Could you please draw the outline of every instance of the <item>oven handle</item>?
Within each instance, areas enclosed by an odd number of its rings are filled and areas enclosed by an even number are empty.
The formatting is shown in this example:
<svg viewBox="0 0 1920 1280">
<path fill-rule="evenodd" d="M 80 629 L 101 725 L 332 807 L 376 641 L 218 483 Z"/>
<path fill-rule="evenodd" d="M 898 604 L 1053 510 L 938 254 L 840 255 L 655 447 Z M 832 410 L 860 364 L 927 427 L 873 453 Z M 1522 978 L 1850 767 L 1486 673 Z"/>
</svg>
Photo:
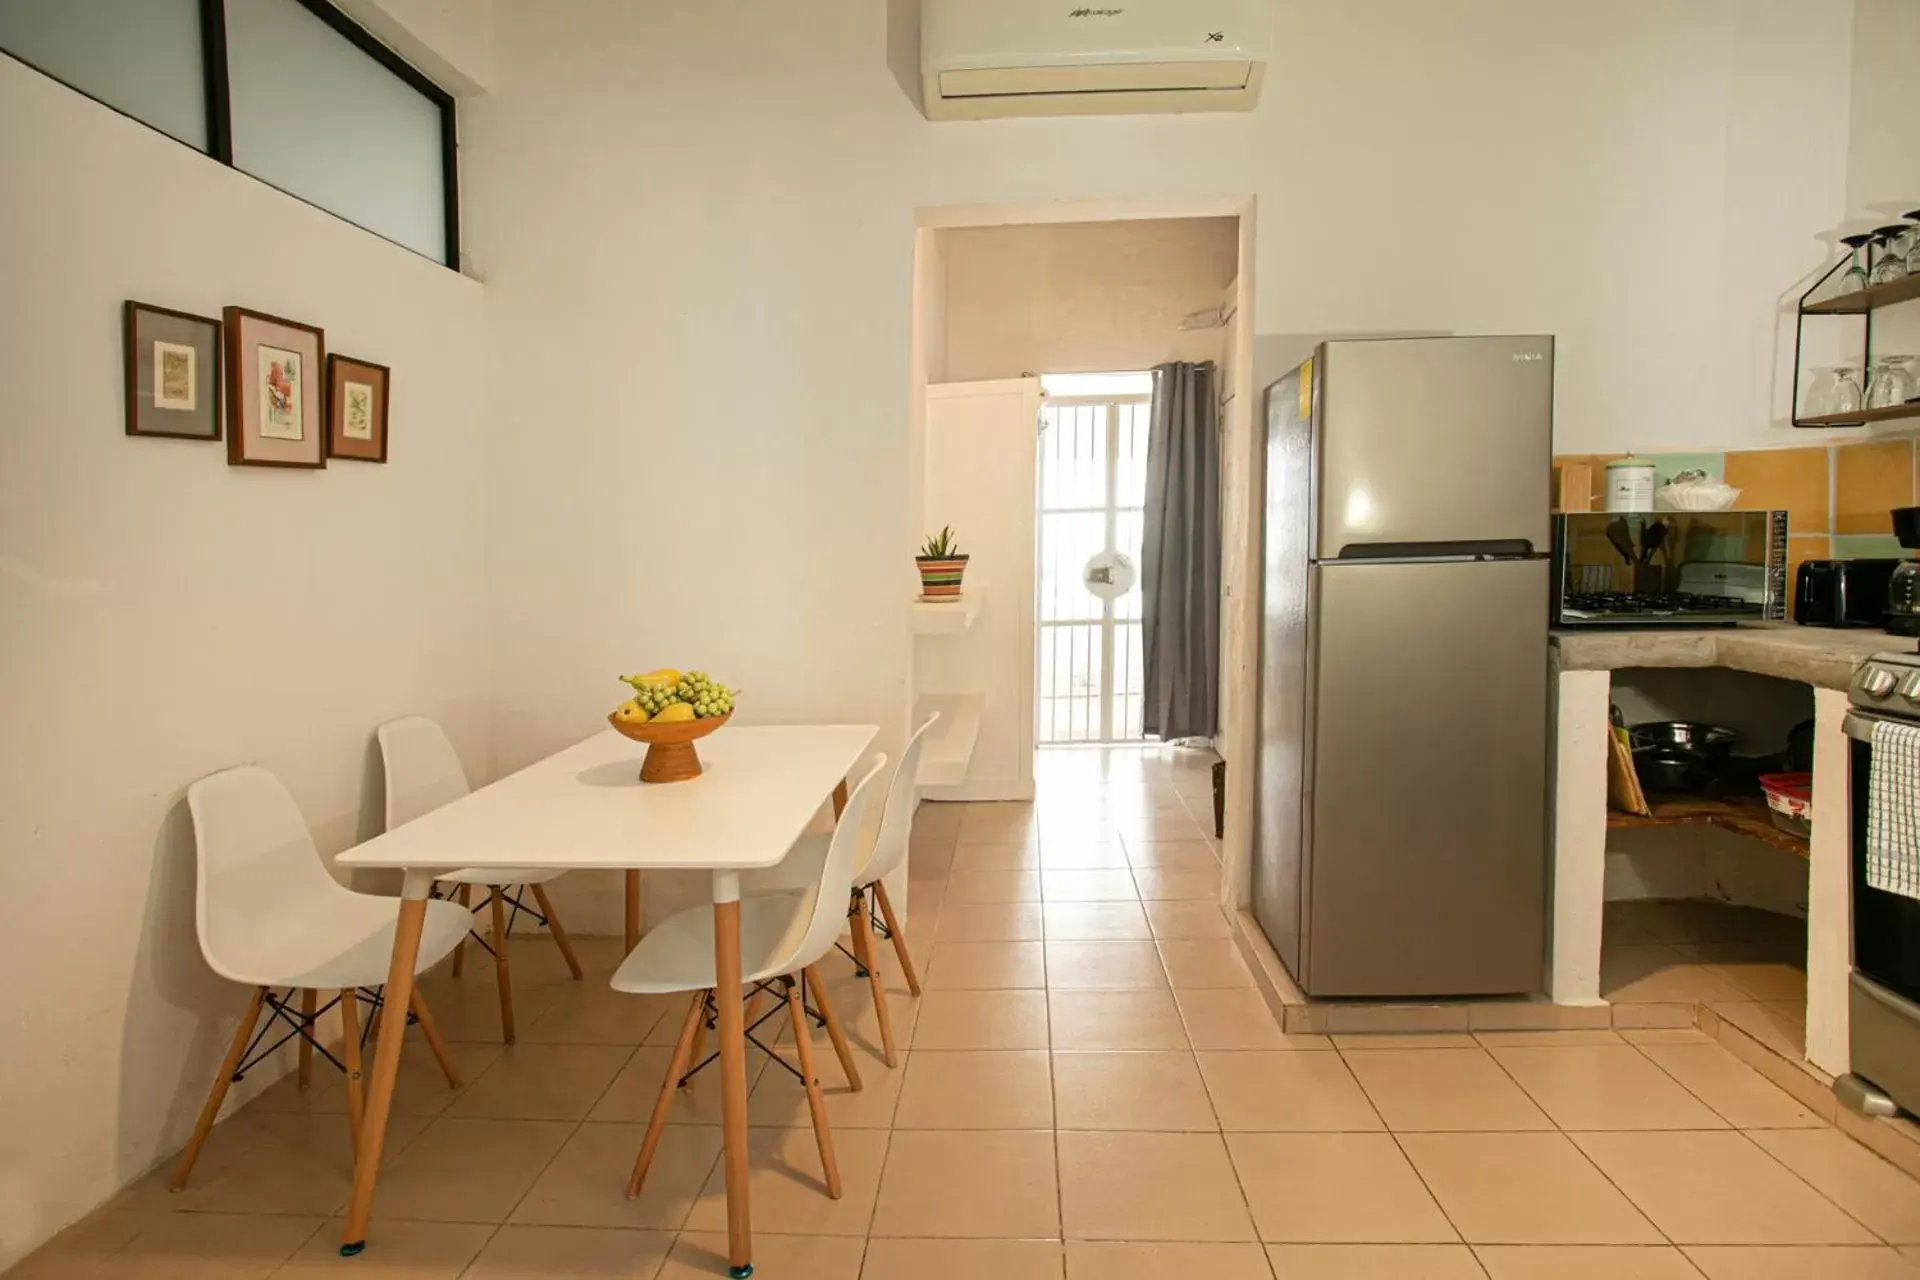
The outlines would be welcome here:
<svg viewBox="0 0 1920 1280">
<path fill-rule="evenodd" d="M 1894 717 L 1876 715 L 1866 712 L 1851 710 L 1844 717 L 1842 728 L 1847 737 L 1860 742 L 1871 742 L 1873 726 L 1877 723 L 1910 724 L 1914 722 Z"/>
</svg>

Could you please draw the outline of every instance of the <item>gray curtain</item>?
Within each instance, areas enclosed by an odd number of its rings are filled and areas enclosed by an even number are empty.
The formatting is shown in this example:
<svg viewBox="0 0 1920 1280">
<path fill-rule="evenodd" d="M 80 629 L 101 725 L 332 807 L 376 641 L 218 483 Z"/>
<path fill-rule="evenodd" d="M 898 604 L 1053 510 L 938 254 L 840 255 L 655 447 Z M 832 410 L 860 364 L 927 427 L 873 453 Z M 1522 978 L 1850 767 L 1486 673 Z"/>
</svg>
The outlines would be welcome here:
<svg viewBox="0 0 1920 1280">
<path fill-rule="evenodd" d="M 1166 740 L 1215 734 L 1219 675 L 1220 529 L 1220 457 L 1215 365 L 1208 363 L 1168 363 L 1154 368 L 1141 567 L 1146 732 Z"/>
</svg>

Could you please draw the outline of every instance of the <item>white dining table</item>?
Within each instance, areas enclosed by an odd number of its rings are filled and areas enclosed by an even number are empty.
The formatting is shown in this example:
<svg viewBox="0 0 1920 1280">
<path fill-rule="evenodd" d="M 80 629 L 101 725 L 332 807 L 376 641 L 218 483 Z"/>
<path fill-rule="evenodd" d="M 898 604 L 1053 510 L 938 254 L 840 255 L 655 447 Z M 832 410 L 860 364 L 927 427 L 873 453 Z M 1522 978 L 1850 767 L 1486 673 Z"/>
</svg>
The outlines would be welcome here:
<svg viewBox="0 0 1920 1280">
<path fill-rule="evenodd" d="M 747 1159 L 745 1051 L 739 918 L 740 874 L 781 862 L 829 795 L 844 803 L 846 777 L 877 736 L 876 725 L 727 726 L 697 744 L 704 771 L 691 781 L 645 784 L 637 776 L 646 748 L 608 729 L 342 854 L 336 860 L 342 867 L 399 869 L 405 872 L 399 918 L 372 1064 L 341 1253 L 350 1257 L 364 1249 L 404 1035 L 426 906 L 436 876 L 465 867 L 571 870 L 695 870 L 711 872 L 715 919 L 717 1034 L 722 1080 L 724 1153 L 731 1272 L 737 1277 L 752 1273 Z"/>
</svg>

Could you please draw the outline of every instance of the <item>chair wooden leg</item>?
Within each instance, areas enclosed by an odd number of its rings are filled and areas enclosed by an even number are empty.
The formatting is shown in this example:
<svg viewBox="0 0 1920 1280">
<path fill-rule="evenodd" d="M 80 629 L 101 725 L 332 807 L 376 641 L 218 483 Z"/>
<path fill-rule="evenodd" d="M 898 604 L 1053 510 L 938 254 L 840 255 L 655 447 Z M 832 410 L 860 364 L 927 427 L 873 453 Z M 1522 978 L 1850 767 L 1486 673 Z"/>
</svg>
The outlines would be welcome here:
<svg viewBox="0 0 1920 1280">
<path fill-rule="evenodd" d="M 350 988 L 339 991 L 344 1033 L 343 1056 L 346 1080 L 347 1102 L 353 1149 L 357 1158 L 360 1141 L 360 1130 L 364 1112 L 364 1089 L 363 1066 L 360 1041 L 359 1000 L 357 990 Z"/>
<path fill-rule="evenodd" d="M 877 899 L 898 960 L 902 967 L 911 994 L 916 997 L 921 996 L 921 986 L 907 944 L 904 931 L 892 907 L 884 881 L 876 880 L 872 887 Z"/>
<path fill-rule="evenodd" d="M 301 992 L 301 1016 L 304 1032 L 298 1039 L 298 1055 L 297 1086 L 300 1092 L 307 1092 L 311 1083 L 313 1058 L 313 1044 L 311 1039 L 317 1003 L 317 990 L 304 988 Z"/>
<path fill-rule="evenodd" d="M 415 1017 L 425 1040 L 440 1066 L 451 1088 L 458 1089 L 461 1085 L 456 1065 L 445 1042 L 441 1036 L 430 1012 L 425 999 L 416 984 L 409 992 L 409 1006 Z"/>
<path fill-rule="evenodd" d="M 633 1199 L 639 1195 L 659 1141 L 677 1082 L 687 1071 L 692 1054 L 695 1031 L 704 1021 L 705 992 L 696 992 L 692 998 L 679 1035 L 637 1159 L 626 1190 L 627 1199 Z"/>
<path fill-rule="evenodd" d="M 832 1199 L 841 1199 L 842 1186 L 832 1142 L 825 1105 L 816 1074 L 810 1030 L 802 998 L 802 984 L 800 974 L 787 979 L 786 1001 L 795 1039 L 799 1067 L 805 1090 L 828 1193 Z"/>
<path fill-rule="evenodd" d="M 458 978 L 462 975 L 468 934 L 464 933 L 454 951 L 452 965 L 452 976 Z M 471 919 L 471 884 L 463 883 L 457 886 L 456 895 L 457 901 L 468 913 L 469 923 Z"/>
<path fill-rule="evenodd" d="M 570 940 L 543 886 L 535 884 L 530 886 L 542 914 L 546 919 L 548 927 L 570 970 L 572 977 L 577 980 L 583 978 L 583 970 Z"/>
<path fill-rule="evenodd" d="M 492 928 L 492 942 L 499 998 L 503 1039 L 506 1044 L 515 1042 L 515 1032 L 509 964 L 509 948 L 504 895 L 501 886 L 490 886 L 490 905 Z"/>
<path fill-rule="evenodd" d="M 703 1061 L 706 1055 L 707 1022 L 703 1012 L 696 1022 L 690 1055 L 690 1064 L 696 1065 Z"/>
<path fill-rule="evenodd" d="M 883 1061 L 890 1069 L 896 1065 L 896 1058 L 889 1006 L 870 917 L 863 891 L 856 893 L 852 925 L 856 953 L 866 971 L 880 1031 Z"/>
<path fill-rule="evenodd" d="M 811 966 L 803 971 L 806 986 L 811 989 L 812 999 L 826 1025 L 830 1040 L 852 1090 L 858 1092 L 864 1088 L 845 1032 L 833 1008 L 819 975 L 818 966 Z M 796 1027 L 796 1037 L 805 1029 L 810 1040 L 810 1028 Z"/>
<path fill-rule="evenodd" d="M 199 1154 L 215 1121 L 234 1074 L 239 1068 L 267 994 L 266 987 L 257 987 L 254 991 L 210 1091 L 209 1096 L 197 1121 L 194 1130 L 171 1179 L 171 1188 L 176 1191 L 184 1188 Z"/>
<path fill-rule="evenodd" d="M 625 872 L 624 895 L 624 954 L 631 954 L 639 941 L 643 911 L 641 878 L 640 871 L 630 869 Z"/>
</svg>

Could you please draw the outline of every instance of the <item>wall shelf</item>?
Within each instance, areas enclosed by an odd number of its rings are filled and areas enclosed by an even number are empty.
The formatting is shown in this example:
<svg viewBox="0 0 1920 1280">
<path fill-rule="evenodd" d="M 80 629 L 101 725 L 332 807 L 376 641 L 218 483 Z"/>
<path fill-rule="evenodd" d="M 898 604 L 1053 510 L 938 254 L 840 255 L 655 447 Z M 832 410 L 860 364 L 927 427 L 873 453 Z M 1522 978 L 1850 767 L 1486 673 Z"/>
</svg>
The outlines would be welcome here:
<svg viewBox="0 0 1920 1280">
<path fill-rule="evenodd" d="M 924 741 L 917 780 L 922 787 L 955 787 L 964 783 L 978 737 L 985 708 L 985 694 L 927 694 L 916 701 L 912 723 L 917 727 L 933 712 L 939 712 L 942 718 Z"/>
<path fill-rule="evenodd" d="M 1678 826 L 1713 826 L 1755 839 L 1802 858 L 1809 857 L 1809 841 L 1774 826 L 1765 800 L 1757 797 L 1710 798 L 1686 796 L 1673 796 L 1650 802 L 1651 817 L 1609 810 L 1606 825 L 1614 829 Z"/>
<path fill-rule="evenodd" d="M 1809 317 L 1858 317 L 1863 321 L 1858 365 L 1864 385 L 1874 350 L 1873 335 L 1874 313 L 1886 307 L 1920 300 L 1920 275 L 1909 275 L 1880 285 L 1869 285 L 1857 292 L 1837 294 L 1816 300 L 1811 299 L 1854 262 L 1857 249 L 1865 248 L 1861 260 L 1864 269 L 1873 270 L 1877 252 L 1887 252 L 1876 239 L 1863 235 L 1848 241 L 1844 252 L 1800 296 L 1796 311 L 1791 420 L 1796 428 L 1821 429 L 1858 426 L 1920 416 L 1920 402 L 1846 413 L 1802 415 L 1805 324 Z"/>
<path fill-rule="evenodd" d="M 1797 419 L 1796 425 L 1803 427 L 1848 427 L 1907 418 L 1920 417 L 1920 402 L 1911 402 L 1885 408 L 1865 409 L 1851 413 L 1819 415 Z"/>
<path fill-rule="evenodd" d="M 984 601 L 982 594 L 977 591 L 964 592 L 957 601 L 934 603 L 916 600 L 910 603 L 910 619 L 912 632 L 917 635 L 957 634 L 970 628 L 979 615 Z M 1916 412 L 1920 412 L 1920 406 L 1916 406 Z"/>
<path fill-rule="evenodd" d="M 1855 293 L 1839 295 L 1819 301 L 1804 304 L 1801 309 L 1804 314 L 1833 315 L 1851 315 L 1864 314 L 1872 310 L 1920 298 L 1920 276 L 1908 276 L 1885 284 L 1869 286 Z"/>
</svg>

